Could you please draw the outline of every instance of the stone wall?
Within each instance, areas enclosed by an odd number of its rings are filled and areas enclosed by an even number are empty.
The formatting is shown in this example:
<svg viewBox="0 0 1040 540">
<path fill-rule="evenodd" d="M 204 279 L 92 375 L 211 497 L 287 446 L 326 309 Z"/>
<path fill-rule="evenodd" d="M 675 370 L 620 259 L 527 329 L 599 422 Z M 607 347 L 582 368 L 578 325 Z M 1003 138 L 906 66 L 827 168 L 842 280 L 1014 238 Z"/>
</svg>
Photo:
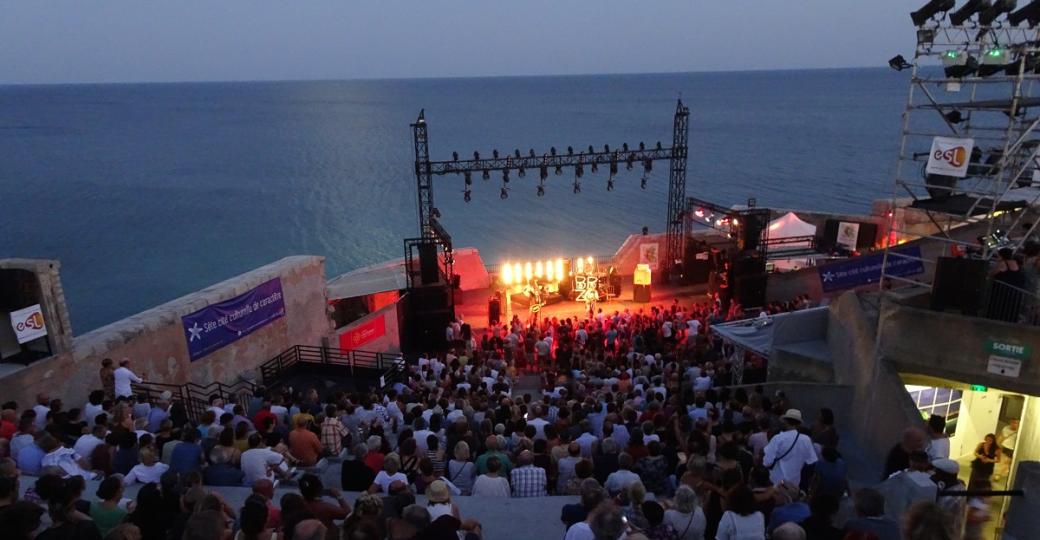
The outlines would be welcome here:
<svg viewBox="0 0 1040 540">
<path fill-rule="evenodd" d="M 89 391 L 100 386 L 98 371 L 102 358 L 131 358 L 133 370 L 148 381 L 168 384 L 232 382 L 242 377 L 252 377 L 257 366 L 293 345 L 321 345 L 322 339 L 334 335 L 326 306 L 324 258 L 312 256 L 297 256 L 286 258 L 100 328 L 73 339 L 72 350 L 32 364 L 0 380 L 0 394 L 23 403 L 31 403 L 36 392 L 47 392 L 53 397 L 60 397 L 71 406 L 82 406 Z M 276 276 L 281 279 L 286 311 L 285 316 L 237 341 L 193 362 L 189 358 L 181 317 L 209 305 L 235 297 Z"/>
</svg>

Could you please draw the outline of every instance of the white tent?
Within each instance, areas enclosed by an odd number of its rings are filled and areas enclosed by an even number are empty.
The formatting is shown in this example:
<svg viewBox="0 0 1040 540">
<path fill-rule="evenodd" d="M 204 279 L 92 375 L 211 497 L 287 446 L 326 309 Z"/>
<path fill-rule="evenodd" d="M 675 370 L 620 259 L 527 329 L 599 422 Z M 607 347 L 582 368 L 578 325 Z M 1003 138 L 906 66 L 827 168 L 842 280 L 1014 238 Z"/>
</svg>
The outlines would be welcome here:
<svg viewBox="0 0 1040 540">
<path fill-rule="evenodd" d="M 801 220 L 794 212 L 789 212 L 784 215 L 770 222 L 768 229 L 768 238 L 774 241 L 778 239 L 814 236 L 816 232 L 816 226 Z M 805 267 L 810 265 L 809 257 L 803 255 L 788 259 L 772 259 L 773 264 L 780 270 L 791 270 Z M 811 242 L 807 239 L 803 241 L 798 241 L 782 244 L 769 251 L 776 252 L 788 251 L 811 247 Z"/>
</svg>

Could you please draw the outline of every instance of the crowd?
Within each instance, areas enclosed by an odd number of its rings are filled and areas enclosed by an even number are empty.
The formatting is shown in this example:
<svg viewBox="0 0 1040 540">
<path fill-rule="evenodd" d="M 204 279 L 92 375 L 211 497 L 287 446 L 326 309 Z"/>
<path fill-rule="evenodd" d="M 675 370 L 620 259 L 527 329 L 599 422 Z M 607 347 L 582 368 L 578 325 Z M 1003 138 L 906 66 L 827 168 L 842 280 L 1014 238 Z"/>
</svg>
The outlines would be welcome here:
<svg viewBox="0 0 1040 540">
<path fill-rule="evenodd" d="M 128 360 L 102 365 L 100 386 L 82 407 L 72 407 L 41 393 L 33 407 L 3 403 L 0 420 L 0 531 L 13 540 L 91 539 L 198 540 L 214 538 L 312 540 L 525 538 L 522 528 L 485 534 L 481 523 L 462 515 L 454 497 L 479 497 L 482 505 L 505 499 L 573 495 L 580 501 L 560 508 L 565 540 L 836 539 L 960 539 L 952 512 L 965 512 L 943 501 L 912 507 L 901 525 L 885 518 L 885 498 L 870 488 L 850 493 L 833 413 L 823 408 L 810 423 L 787 395 L 757 387 L 734 386 L 724 346 L 710 335 L 709 326 L 725 319 L 714 306 L 681 306 L 677 303 L 634 312 L 597 313 L 583 320 L 547 318 L 528 326 L 515 319 L 478 335 L 459 321 L 447 328 L 448 352 L 422 355 L 403 377 L 384 388 L 361 392 L 258 389 L 228 402 L 216 395 L 196 422 L 167 393 L 150 400 L 134 394 L 132 384 L 141 381 Z M 950 459 L 921 455 L 927 438 L 912 429 L 889 457 L 889 474 L 921 474 L 952 485 Z M 233 508 L 213 486 L 247 486 L 252 493 L 241 508 Z M 524 371 L 540 374 L 541 389 L 521 394 L 512 391 Z M 855 517 L 838 526 L 834 519 L 843 501 L 854 501 Z M 38 477 L 20 497 L 20 474 Z M 326 485 L 340 458 L 339 487 Z M 100 479 L 95 494 L 85 494 L 85 480 Z M 141 484 L 133 502 L 124 497 L 124 488 Z M 290 488 L 277 501 L 275 487 Z M 350 502 L 342 492 L 361 493 Z"/>
</svg>

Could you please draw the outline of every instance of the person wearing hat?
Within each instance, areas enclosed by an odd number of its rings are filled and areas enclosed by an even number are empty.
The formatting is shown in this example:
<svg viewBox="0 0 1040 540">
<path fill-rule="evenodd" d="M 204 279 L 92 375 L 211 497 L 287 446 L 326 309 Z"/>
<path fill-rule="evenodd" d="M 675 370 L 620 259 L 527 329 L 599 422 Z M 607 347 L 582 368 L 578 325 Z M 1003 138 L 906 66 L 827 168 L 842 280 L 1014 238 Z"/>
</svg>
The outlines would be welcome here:
<svg viewBox="0 0 1040 540">
<path fill-rule="evenodd" d="M 786 413 L 782 415 L 783 425 L 782 431 L 773 437 L 764 449 L 763 465 L 770 469 L 770 478 L 774 484 L 778 486 L 781 482 L 796 486 L 800 484 L 802 468 L 806 465 L 811 465 L 817 461 L 816 453 L 810 437 L 801 433 L 799 429 L 802 424 L 802 413 L 796 409 L 788 409 Z"/>
</svg>

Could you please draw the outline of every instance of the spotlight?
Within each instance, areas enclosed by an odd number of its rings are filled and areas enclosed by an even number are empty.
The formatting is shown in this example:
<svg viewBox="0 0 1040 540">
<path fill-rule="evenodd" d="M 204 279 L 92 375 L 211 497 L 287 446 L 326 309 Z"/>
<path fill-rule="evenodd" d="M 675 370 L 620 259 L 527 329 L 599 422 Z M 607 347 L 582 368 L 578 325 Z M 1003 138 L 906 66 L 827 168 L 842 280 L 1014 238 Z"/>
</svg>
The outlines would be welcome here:
<svg viewBox="0 0 1040 540">
<path fill-rule="evenodd" d="M 547 166 L 543 165 L 542 164 L 539 168 L 539 174 L 540 180 L 545 180 L 548 176 L 548 170 Z"/>
<path fill-rule="evenodd" d="M 645 176 L 641 178 L 640 185 L 641 189 L 645 190 L 647 188 L 648 180 Z"/>
<path fill-rule="evenodd" d="M 1028 21 L 1029 27 L 1034 27 L 1040 24 L 1040 0 L 1035 0 L 1022 8 L 1009 14 L 1008 21 L 1012 26 L 1018 26 L 1024 21 Z"/>
<path fill-rule="evenodd" d="M 990 0 L 969 0 L 959 9 L 949 14 L 950 23 L 954 26 L 961 26 L 969 19 L 976 14 L 990 8 L 991 4 Z"/>
<path fill-rule="evenodd" d="M 464 193 L 464 202 L 468 203 L 471 202 L 471 192 L 469 189 L 465 189 L 463 193 Z"/>
<path fill-rule="evenodd" d="M 979 66 L 977 60 L 966 52 L 951 50 L 942 55 L 942 60 L 945 76 L 949 78 L 960 78 L 969 76 L 975 73 Z"/>
<path fill-rule="evenodd" d="M 503 169 L 503 183 L 509 183 L 510 180 L 509 175 L 509 169 Z"/>
<path fill-rule="evenodd" d="M 525 168 L 523 167 L 519 167 L 518 170 L 518 177 L 523 178 L 525 177 Z"/>
<path fill-rule="evenodd" d="M 473 156 L 474 161 L 479 161 L 480 159 L 480 155 L 478 151 L 474 151 Z"/>
<path fill-rule="evenodd" d="M 979 18 L 979 24 L 982 26 L 990 26 L 998 18 L 1003 14 L 1011 12 L 1016 6 L 1018 0 L 995 0 L 992 6 L 980 13 Z"/>
<path fill-rule="evenodd" d="M 500 199 L 504 200 L 508 198 L 508 188 L 504 186 L 503 186 L 500 191 Z"/>
<path fill-rule="evenodd" d="M 498 159 L 499 157 L 499 151 L 496 149 L 494 149 L 492 154 L 494 159 Z"/>
<path fill-rule="evenodd" d="M 544 185 L 539 184 L 537 187 L 537 196 L 542 198 L 545 194 Z"/>
<path fill-rule="evenodd" d="M 575 169 L 575 173 L 576 177 L 581 178 L 583 175 L 584 169 L 583 164 L 580 162 L 576 164 Z"/>
<path fill-rule="evenodd" d="M 695 216 L 699 218 L 703 218 L 705 215 L 705 211 L 703 208 L 699 208 L 694 211 Z"/>
<path fill-rule="evenodd" d="M 598 166 L 596 161 L 592 161 L 591 166 L 591 172 L 594 173 L 598 172 Z"/>
<path fill-rule="evenodd" d="M 466 171 L 465 173 L 464 171 L 464 181 L 466 186 L 470 186 L 472 183 L 472 175 L 470 171 Z"/>
<path fill-rule="evenodd" d="M 555 147 L 553 145 L 550 150 L 550 155 L 554 157 L 556 156 L 557 152 Z"/>
<path fill-rule="evenodd" d="M 487 168 L 482 171 L 482 179 L 485 180 L 489 180 L 490 178 L 490 172 Z"/>
<path fill-rule="evenodd" d="M 561 175 L 562 173 L 562 166 L 558 165 L 555 168 L 555 174 L 557 175 Z"/>
<path fill-rule="evenodd" d="M 572 146 L 568 146 L 567 148 L 568 156 L 573 155 L 574 151 Z"/>
<path fill-rule="evenodd" d="M 614 189 L 614 182 L 613 178 L 609 178 L 606 187 L 608 192 L 613 191 Z"/>
<path fill-rule="evenodd" d="M 946 121 L 952 124 L 958 124 L 962 122 L 964 118 L 961 112 L 957 110 L 953 110 L 943 115 Z"/>
<path fill-rule="evenodd" d="M 661 150 L 663 149 L 662 144 L 660 141 L 657 141 L 656 146 L 656 150 L 660 151 Z"/>
<path fill-rule="evenodd" d="M 453 161 L 457 161 L 459 160 L 459 156 L 458 152 L 452 152 L 453 160 Z"/>
<path fill-rule="evenodd" d="M 916 33 L 918 45 L 929 45 L 934 42 L 936 34 L 936 28 L 919 28 Z"/>
<path fill-rule="evenodd" d="M 1040 53 L 1032 52 L 1024 55 L 1020 55 L 1005 67 L 1005 73 L 1010 76 L 1017 76 L 1023 67 L 1026 73 L 1035 71 L 1040 65 Z"/>
<path fill-rule="evenodd" d="M 978 75 L 982 77 L 988 77 L 997 73 L 1004 71 L 1005 67 L 1008 62 L 1008 50 L 1000 47 L 995 47 L 985 51 L 983 55 L 981 64 L 978 68 Z"/>
<path fill-rule="evenodd" d="M 574 194 L 579 194 L 581 191 L 581 185 L 579 182 L 575 181 L 572 188 Z"/>
<path fill-rule="evenodd" d="M 911 13 L 912 20 L 915 26 L 922 26 L 930 19 L 938 14 L 947 12 L 955 7 L 955 0 L 930 0 L 925 6 Z"/>
<path fill-rule="evenodd" d="M 888 61 L 889 67 L 897 71 L 901 71 L 912 67 L 912 64 L 906 61 L 906 59 L 901 55 L 897 55 Z"/>
</svg>

